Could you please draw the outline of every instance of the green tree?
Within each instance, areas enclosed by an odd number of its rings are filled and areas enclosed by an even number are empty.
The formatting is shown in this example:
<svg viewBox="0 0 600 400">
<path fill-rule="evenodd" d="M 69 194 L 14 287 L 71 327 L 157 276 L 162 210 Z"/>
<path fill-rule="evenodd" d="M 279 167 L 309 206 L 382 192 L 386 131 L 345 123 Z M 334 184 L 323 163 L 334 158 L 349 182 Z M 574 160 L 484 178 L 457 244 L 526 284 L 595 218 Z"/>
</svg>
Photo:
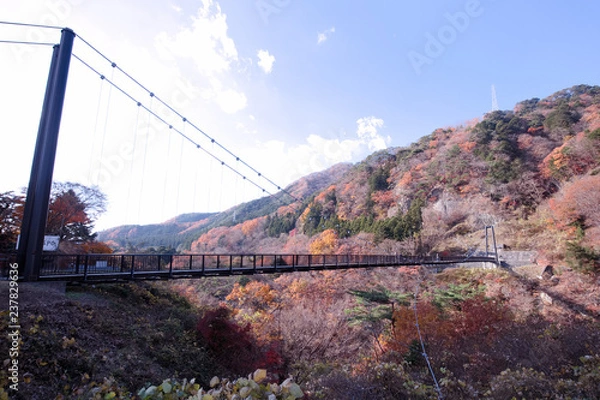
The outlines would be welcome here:
<svg viewBox="0 0 600 400">
<path fill-rule="evenodd" d="M 310 236 L 314 234 L 319 232 L 319 226 L 321 223 L 323 210 L 323 206 L 318 202 L 312 202 L 309 206 L 309 211 L 306 217 L 304 224 L 303 233 Z"/>
<path fill-rule="evenodd" d="M 279 237 L 283 233 L 289 233 L 295 227 L 297 216 L 292 213 L 288 213 L 282 216 L 278 214 L 267 217 L 266 229 L 269 237 Z"/>
<path fill-rule="evenodd" d="M 545 127 L 549 130 L 556 128 L 563 128 L 567 129 L 571 127 L 574 123 L 578 122 L 581 117 L 566 101 L 562 101 L 557 108 L 548 114 L 546 118 L 544 123 Z"/>
<path fill-rule="evenodd" d="M 374 230 L 379 239 L 391 239 L 399 241 L 418 235 L 422 227 L 422 213 L 421 211 L 424 204 L 423 200 L 419 199 L 415 199 L 406 214 L 400 214 L 388 219 L 376 222 L 374 225 Z"/>
<path fill-rule="evenodd" d="M 388 180 L 390 175 L 390 168 L 382 167 L 374 171 L 368 178 L 369 190 L 371 192 L 387 190 L 389 188 L 389 184 Z"/>
<path fill-rule="evenodd" d="M 533 98 L 519 102 L 516 107 L 519 111 L 518 112 L 519 115 L 522 115 L 533 112 L 537 109 L 540 99 L 538 98 Z"/>
</svg>

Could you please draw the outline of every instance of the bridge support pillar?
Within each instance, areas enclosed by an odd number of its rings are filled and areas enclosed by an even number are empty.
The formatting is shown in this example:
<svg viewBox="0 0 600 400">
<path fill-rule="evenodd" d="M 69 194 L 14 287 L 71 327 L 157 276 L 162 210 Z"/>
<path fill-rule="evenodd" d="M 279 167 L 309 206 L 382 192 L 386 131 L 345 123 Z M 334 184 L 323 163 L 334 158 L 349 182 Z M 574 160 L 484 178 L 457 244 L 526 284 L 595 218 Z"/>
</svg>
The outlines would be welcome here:
<svg viewBox="0 0 600 400">
<path fill-rule="evenodd" d="M 17 253 L 17 258 L 20 270 L 19 274 L 25 281 L 34 281 L 38 279 L 42 258 L 45 230 L 47 219 L 53 172 L 62 112 L 75 33 L 66 27 L 62 32 L 60 44 L 54 47 L 50 69 L 40 121 L 27 194 Z"/>
</svg>

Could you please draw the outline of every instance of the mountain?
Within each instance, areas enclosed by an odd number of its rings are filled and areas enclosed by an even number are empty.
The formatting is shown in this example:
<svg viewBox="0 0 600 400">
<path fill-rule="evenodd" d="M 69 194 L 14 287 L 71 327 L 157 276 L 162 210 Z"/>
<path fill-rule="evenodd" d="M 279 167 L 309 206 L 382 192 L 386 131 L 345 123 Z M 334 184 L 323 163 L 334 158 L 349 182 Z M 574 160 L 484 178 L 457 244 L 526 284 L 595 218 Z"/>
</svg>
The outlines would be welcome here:
<svg viewBox="0 0 600 400">
<path fill-rule="evenodd" d="M 185 241 L 187 235 L 194 236 L 197 232 L 201 232 L 204 227 L 210 223 L 211 219 L 215 217 L 215 214 L 207 213 L 195 213 L 191 214 L 184 214 L 160 224 L 142 225 L 125 225 L 98 232 L 98 240 L 105 242 L 115 249 L 122 250 L 151 246 L 164 249 L 164 250 L 177 248 L 181 243 Z"/>
<path fill-rule="evenodd" d="M 143 225 L 127 225 L 111 228 L 98 233 L 98 240 L 108 243 L 112 248 L 118 251 L 126 251 L 155 249 L 153 251 L 168 251 L 189 249 L 193 241 L 203 234 L 216 227 L 230 227 L 243 222 L 271 214 L 281 207 L 289 206 L 295 200 L 307 198 L 329 186 L 340 178 L 351 168 L 350 164 L 341 163 L 331 167 L 327 170 L 311 174 L 296 181 L 274 196 L 265 197 L 241 204 L 219 213 L 196 213 L 184 214 L 159 224 Z"/>
<path fill-rule="evenodd" d="M 501 244 L 514 249 L 538 250 L 541 261 L 574 263 L 585 268 L 597 268 L 600 245 L 600 218 L 596 200 L 600 197 L 600 86 L 578 85 L 558 92 L 543 99 L 535 98 L 522 101 L 511 110 L 489 112 L 484 117 L 453 127 L 440 128 L 407 147 L 390 148 L 373 154 L 355 165 L 343 164 L 301 179 L 286 189 L 294 198 L 283 193 L 237 206 L 227 211 L 191 222 L 171 221 L 150 227 L 122 227 L 100 233 L 99 238 L 122 247 L 127 239 L 138 244 L 166 245 L 169 234 L 169 245 L 194 252 L 362 252 L 400 252 L 465 251 L 482 246 L 482 228 L 494 224 Z"/>
</svg>

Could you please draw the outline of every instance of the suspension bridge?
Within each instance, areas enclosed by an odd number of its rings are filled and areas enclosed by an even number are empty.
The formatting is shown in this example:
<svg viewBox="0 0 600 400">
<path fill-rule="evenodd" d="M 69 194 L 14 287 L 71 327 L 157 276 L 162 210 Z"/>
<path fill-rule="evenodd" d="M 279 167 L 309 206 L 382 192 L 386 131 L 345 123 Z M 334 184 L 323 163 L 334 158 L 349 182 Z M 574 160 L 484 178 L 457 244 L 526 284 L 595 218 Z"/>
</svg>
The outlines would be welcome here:
<svg viewBox="0 0 600 400">
<path fill-rule="evenodd" d="M 286 254 L 82 254 L 78 255 L 48 254 L 43 257 L 36 281 L 103 282 L 117 282 L 143 280 L 182 279 L 244 275 L 293 273 L 291 272 L 375 268 L 382 267 L 423 266 L 435 271 L 441 270 L 449 266 L 478 263 L 482 265 L 498 263 L 496 257 L 492 255 L 473 256 L 469 257 L 451 256 L 356 255 L 352 254 L 338 255 Z"/>
<path fill-rule="evenodd" d="M 42 251 L 61 122 L 71 62 L 76 61 L 83 70 L 99 78 L 101 85 L 92 137 L 92 153 L 97 142 L 100 150 L 98 165 L 91 180 L 95 183 L 102 183 L 104 175 L 101 166 L 113 163 L 112 177 L 124 171 L 122 160 L 117 160 L 121 166 L 117 172 L 114 159 L 110 161 L 103 160 L 110 107 L 111 96 L 116 96 L 134 112 L 135 116 L 130 175 L 136 167 L 133 159 L 137 153 L 140 161 L 142 178 L 130 181 L 127 186 L 126 217 L 134 213 L 131 199 L 134 183 L 139 184 L 139 200 L 146 197 L 148 160 L 148 137 L 141 143 L 135 143 L 142 130 L 148 136 L 151 130 L 164 133 L 168 139 L 166 157 L 173 153 L 180 163 L 170 172 L 182 179 L 184 149 L 196 151 L 191 157 L 197 159 L 202 155 L 204 160 L 210 160 L 209 175 L 214 175 L 213 164 L 221 169 L 221 181 L 216 185 L 221 191 L 226 184 L 223 179 L 223 170 L 234 177 L 236 189 L 240 181 L 258 191 L 259 196 L 271 196 L 286 205 L 299 200 L 291 193 L 277 184 L 191 121 L 172 105 L 127 72 L 88 41 L 68 28 L 34 25 L 40 29 L 60 30 L 60 43 L 48 43 L 0 39 L 0 43 L 53 47 L 52 56 L 33 159 L 17 253 L 8 257 L 4 262 L 18 264 L 20 279 L 27 281 L 49 281 L 53 280 L 103 282 L 132 280 L 192 278 L 252 274 L 279 273 L 303 271 L 426 265 L 436 268 L 459 263 L 498 263 L 497 253 L 488 251 L 486 227 L 486 253 L 480 256 L 426 256 L 374 255 L 234 254 L 86 254 L 74 255 L 52 254 Z M 162 188 L 154 189 L 165 205 L 170 178 L 165 170 Z M 174 189 L 178 204 L 182 185 L 180 180 Z M 173 149 L 172 136 L 180 139 L 180 150 Z M 0 24 L 21 27 L 33 25 L 0 21 Z M 207 168 L 196 166 L 193 180 L 196 184 L 198 171 L 206 172 Z M 108 99 L 102 116 L 100 112 L 102 96 Z M 74 44 L 81 46 L 81 52 L 73 52 Z M 99 140 L 94 137 L 99 131 L 104 134 Z M 197 203 L 195 186 L 193 203 Z M 167 171 L 170 164 L 168 160 L 164 164 Z M 117 83 L 116 73 L 122 77 Z M 138 204 L 137 208 L 138 218 L 141 208 Z M 101 71 L 108 67 L 108 73 Z"/>
</svg>

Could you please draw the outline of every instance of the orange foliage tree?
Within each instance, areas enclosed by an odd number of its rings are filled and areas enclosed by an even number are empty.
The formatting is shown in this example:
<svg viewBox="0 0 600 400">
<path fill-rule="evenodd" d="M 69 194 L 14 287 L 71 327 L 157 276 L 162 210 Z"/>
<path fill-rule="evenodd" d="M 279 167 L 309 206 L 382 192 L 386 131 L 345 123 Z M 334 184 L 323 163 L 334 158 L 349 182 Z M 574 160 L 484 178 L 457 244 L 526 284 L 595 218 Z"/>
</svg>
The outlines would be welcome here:
<svg viewBox="0 0 600 400">
<path fill-rule="evenodd" d="M 372 193 L 371 197 L 374 202 L 378 205 L 384 210 L 386 210 L 391 207 L 395 204 L 395 200 L 393 192 L 390 190 L 386 191 L 379 191 Z"/>
<path fill-rule="evenodd" d="M 338 247 L 338 235 L 336 231 L 332 229 L 327 229 L 318 235 L 310 244 L 309 249 L 311 254 L 334 254 Z"/>
<path fill-rule="evenodd" d="M 266 282 L 252 281 L 244 285 L 236 284 L 226 299 L 233 306 L 233 310 L 236 320 L 243 324 L 251 323 L 252 329 L 259 343 L 266 344 L 278 340 L 278 336 L 271 323 L 274 316 L 273 312 L 278 306 L 278 296 L 276 291 Z"/>
<path fill-rule="evenodd" d="M 546 177 L 555 177 L 559 178 L 564 176 L 566 173 L 566 168 L 568 164 L 568 158 L 569 150 L 566 143 L 554 149 L 543 161 L 541 167 L 542 174 Z"/>
<path fill-rule="evenodd" d="M 476 142 L 472 141 L 467 141 L 460 143 L 459 146 L 462 151 L 466 153 L 471 153 L 472 151 L 476 146 Z"/>
<path fill-rule="evenodd" d="M 256 232 L 260 227 L 262 222 L 264 221 L 265 217 L 260 217 L 262 218 L 251 219 L 253 220 L 248 220 L 242 223 L 241 226 L 242 233 L 245 235 L 250 235 Z"/>
<path fill-rule="evenodd" d="M 236 282 L 231 292 L 225 299 L 231 302 L 234 302 L 237 307 L 241 309 L 257 309 L 264 310 L 268 309 L 274 305 L 277 298 L 277 293 L 267 282 L 251 281 L 245 285 L 241 285 Z"/>
<path fill-rule="evenodd" d="M 92 232 L 94 220 L 106 209 L 106 199 L 104 194 L 96 188 L 92 188 L 76 183 L 66 182 L 68 183 L 56 183 L 53 185 L 49 207 L 46 231 L 50 234 L 59 235 L 61 240 L 65 240 L 83 242 L 89 242 L 94 240 L 95 236 Z"/>
<path fill-rule="evenodd" d="M 61 250 L 77 251 L 94 252 L 110 252 L 110 248 L 106 244 L 95 242 L 96 235 L 93 231 L 93 225 L 98 216 L 106 210 L 106 197 L 99 189 L 69 182 L 63 183 L 56 182 L 53 185 L 50 197 L 46 228 L 46 233 L 52 235 L 59 235 L 61 242 Z M 0 249 L 11 250 L 15 248 L 15 240 L 22 223 L 25 197 L 8 192 L 0 194 Z"/>
<path fill-rule="evenodd" d="M 554 214 L 554 220 L 564 227 L 573 224 L 578 221 L 590 226 L 600 226 L 600 209 L 599 205 L 600 193 L 600 175 L 589 175 L 575 181 L 564 186 L 560 193 L 554 198 L 550 200 L 550 207 Z"/>
<path fill-rule="evenodd" d="M 103 253 L 112 253 L 113 251 L 111 247 L 107 244 L 103 242 L 95 242 L 97 241 L 89 243 L 85 243 L 81 245 L 81 250 L 85 253 L 94 253 L 98 254 Z"/>
<path fill-rule="evenodd" d="M 599 165 L 600 147 L 598 141 L 592 133 L 581 132 L 575 136 L 567 139 L 565 143 L 551 151 L 544 159 L 540 168 L 545 177 L 551 177 L 563 180 L 567 179 L 574 175 L 580 175 Z"/>
</svg>

